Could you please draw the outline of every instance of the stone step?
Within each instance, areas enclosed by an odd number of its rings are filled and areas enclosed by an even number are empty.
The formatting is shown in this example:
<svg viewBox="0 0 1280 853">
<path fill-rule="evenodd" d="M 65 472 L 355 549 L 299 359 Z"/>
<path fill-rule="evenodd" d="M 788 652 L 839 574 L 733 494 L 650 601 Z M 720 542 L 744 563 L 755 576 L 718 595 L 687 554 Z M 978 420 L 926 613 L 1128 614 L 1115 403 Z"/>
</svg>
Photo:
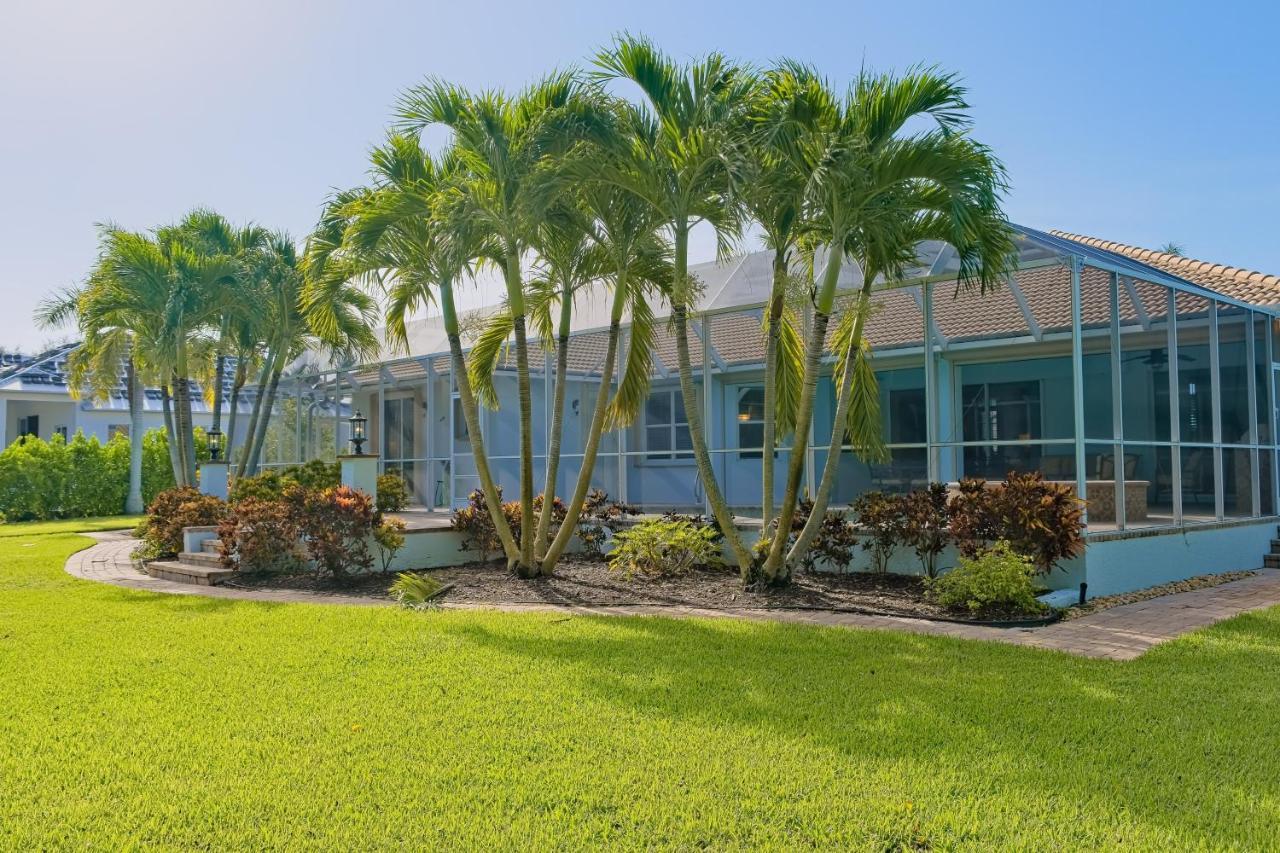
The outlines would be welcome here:
<svg viewBox="0 0 1280 853">
<path fill-rule="evenodd" d="M 202 540 L 201 547 L 203 552 L 217 555 L 221 555 L 221 540 L 217 538 L 208 539 Z"/>
<path fill-rule="evenodd" d="M 149 575 L 158 579 L 204 586 L 216 585 L 229 576 L 235 574 L 234 570 L 218 567 L 205 566 L 172 561 L 157 561 L 147 564 L 147 571 Z"/>
<path fill-rule="evenodd" d="M 183 552 L 178 555 L 177 562 L 190 565 L 201 566 L 213 568 L 222 568 L 220 556 L 206 551 L 199 552 Z"/>
<path fill-rule="evenodd" d="M 1280 568 L 1280 554 L 1266 554 L 1263 558 L 1265 568 Z"/>
</svg>

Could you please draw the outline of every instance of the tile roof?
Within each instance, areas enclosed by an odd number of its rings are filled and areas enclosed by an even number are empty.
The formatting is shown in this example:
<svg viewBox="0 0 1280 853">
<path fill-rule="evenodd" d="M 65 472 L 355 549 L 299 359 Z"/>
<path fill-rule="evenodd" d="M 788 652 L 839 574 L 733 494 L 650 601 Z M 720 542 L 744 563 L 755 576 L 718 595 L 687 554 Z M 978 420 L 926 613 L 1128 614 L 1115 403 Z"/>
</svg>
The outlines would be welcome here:
<svg viewBox="0 0 1280 853">
<path fill-rule="evenodd" d="M 1210 288 L 1227 296 L 1260 305 L 1280 305 L 1280 276 L 1189 258 L 1173 254 L 1053 229 L 1052 235 L 1131 258 L 1170 274 Z"/>
</svg>

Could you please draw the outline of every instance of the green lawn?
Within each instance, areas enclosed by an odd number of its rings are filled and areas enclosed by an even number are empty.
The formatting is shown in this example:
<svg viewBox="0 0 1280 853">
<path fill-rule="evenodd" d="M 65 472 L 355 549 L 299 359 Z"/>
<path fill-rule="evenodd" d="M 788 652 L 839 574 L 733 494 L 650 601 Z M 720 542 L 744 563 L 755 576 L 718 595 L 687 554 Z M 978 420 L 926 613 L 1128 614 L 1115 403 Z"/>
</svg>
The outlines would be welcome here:
<svg viewBox="0 0 1280 853">
<path fill-rule="evenodd" d="M 0 541 L 0 848 L 121 847 L 468 847 L 889 848 L 1274 847 L 1280 817 L 1280 610 L 1238 618 L 1125 663 L 1091 661 L 1022 648 L 892 634 L 739 622 L 400 611 L 394 609 L 271 605 L 152 595 L 73 580 L 60 567 L 85 538 L 58 535 Z"/>
<path fill-rule="evenodd" d="M 70 533 L 132 529 L 144 516 L 139 515 L 121 515 L 89 518 L 65 519 L 50 521 L 7 523 L 0 523 L 0 538 L 5 538 L 21 536 L 28 537 L 47 534 Z"/>
</svg>

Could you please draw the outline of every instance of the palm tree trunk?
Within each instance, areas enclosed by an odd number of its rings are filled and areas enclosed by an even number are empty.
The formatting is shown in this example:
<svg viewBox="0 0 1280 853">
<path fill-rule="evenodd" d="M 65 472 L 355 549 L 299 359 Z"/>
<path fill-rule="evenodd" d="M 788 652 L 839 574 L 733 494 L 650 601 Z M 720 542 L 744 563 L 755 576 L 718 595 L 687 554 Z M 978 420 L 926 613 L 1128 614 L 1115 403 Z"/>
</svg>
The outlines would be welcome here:
<svg viewBox="0 0 1280 853">
<path fill-rule="evenodd" d="M 802 530 L 787 555 L 786 564 L 791 565 L 807 552 L 820 529 L 828 507 L 844 444 L 844 427 L 850 406 L 855 372 L 854 367 L 861 344 L 862 334 L 872 276 L 868 276 L 860 295 L 849 352 L 845 356 L 844 370 L 833 423 L 832 446 L 828 452 L 821 480 L 815 495 L 813 508 Z"/>
<path fill-rule="evenodd" d="M 774 256 L 772 290 L 768 307 L 764 386 L 764 407 L 762 469 L 762 529 L 767 531 L 773 515 L 776 433 L 776 408 L 777 404 L 776 383 L 780 326 L 784 309 L 788 268 L 785 250 L 777 249 Z"/>
<path fill-rule="evenodd" d="M 610 328 L 603 375 L 599 387 L 588 438 L 573 495 L 566 506 L 566 515 L 542 563 L 541 569 L 544 575 L 551 575 L 558 560 L 574 534 L 591 481 L 602 435 L 611 388 L 611 378 L 616 366 L 617 345 L 620 334 L 620 323 L 614 321 Z"/>
<path fill-rule="evenodd" d="M 551 428 L 548 444 L 542 508 L 538 519 L 535 558 L 542 562 L 547 550 L 547 540 L 557 487 L 563 428 L 563 411 L 570 339 L 569 335 L 572 312 L 572 299 L 567 287 L 562 300 L 560 322 L 558 333 L 556 370 L 552 405 L 553 409 Z"/>
<path fill-rule="evenodd" d="M 809 434 L 819 377 L 823 349 L 842 258 L 840 251 L 833 250 L 828 260 L 821 293 L 815 304 L 813 328 L 806 349 L 804 377 L 801 389 L 788 472 L 788 477 L 775 533 L 770 544 L 770 549 L 761 571 L 762 580 L 770 584 L 782 584 L 788 580 L 784 558 L 785 548 L 793 520 L 806 460 Z"/>
<path fill-rule="evenodd" d="M 522 577 L 536 577 L 540 569 L 534 559 L 534 539 L 535 521 L 533 509 L 532 408 L 524 298 L 520 276 L 520 255 L 510 250 L 507 255 L 506 274 L 509 307 L 512 312 L 516 352 L 520 431 L 520 493 L 521 519 L 520 558 L 516 573 Z"/>
<path fill-rule="evenodd" d="M 240 394 L 247 377 L 247 369 L 243 359 L 238 359 L 232 390 L 229 401 L 229 409 L 227 430 L 223 440 L 223 459 L 230 465 L 232 458 L 232 450 L 238 413 L 238 402 Z"/>
<path fill-rule="evenodd" d="M 188 484 L 196 485 L 196 453 L 194 439 L 194 426 L 192 412 L 191 380 L 185 376 L 180 376 L 178 382 L 178 395 L 176 403 L 180 418 L 179 422 L 182 435 L 182 448 L 183 458 Z"/>
<path fill-rule="evenodd" d="M 679 379 L 697 470 L 713 514 L 742 571 L 749 571 L 752 559 L 735 525 L 733 516 L 719 487 L 704 437 L 702 419 L 693 378 L 687 335 L 688 325 L 687 267 L 688 227 L 678 227 L 675 236 L 675 278 L 672 318 L 676 338 Z M 711 394 L 711 388 L 705 388 L 704 393 Z"/>
<path fill-rule="evenodd" d="M 268 350 L 267 354 L 264 360 L 258 383 L 244 444 L 237 464 L 236 477 L 247 476 L 249 458 L 258 423 L 262 415 L 262 405 L 264 400 L 265 390 L 268 384 L 276 355 L 274 348 Z"/>
<path fill-rule="evenodd" d="M 574 492 L 566 508 L 566 516 L 542 563 L 542 573 L 547 576 L 554 572 L 555 565 L 574 534 L 591 481 L 603 431 L 617 357 L 618 341 L 620 336 L 622 308 L 626 301 L 626 287 L 625 276 L 620 275 L 617 283 L 604 364 L 588 436 Z"/>
<path fill-rule="evenodd" d="M 133 358 L 131 356 L 126 363 L 130 423 L 129 488 L 124 511 L 129 514 L 137 514 L 144 511 L 142 487 L 143 435 L 144 426 L 143 409 L 145 398 Z"/>
<path fill-rule="evenodd" d="M 178 442 L 171 402 L 170 386 L 166 383 L 162 383 L 161 387 L 162 397 L 162 409 L 166 435 L 167 448 L 176 485 L 183 485 L 184 470 L 178 450 Z"/>
<path fill-rule="evenodd" d="M 452 372 L 458 388 L 460 401 L 476 468 L 491 520 L 503 547 L 510 571 L 520 559 L 519 548 L 502 509 L 502 503 L 493 478 L 484 444 L 477 401 L 466 368 L 460 337 L 460 332 L 451 282 L 444 281 L 439 284 L 441 312 L 450 348 Z"/>
<path fill-rule="evenodd" d="M 221 431 L 221 413 L 223 398 L 223 380 L 225 369 L 225 357 L 220 351 L 215 357 L 215 365 L 213 407 L 211 426 L 212 430 Z"/>
<path fill-rule="evenodd" d="M 253 439 L 248 460 L 247 472 L 249 476 L 255 475 L 258 471 L 261 455 L 270 421 L 279 384 L 285 365 L 285 359 L 282 353 L 276 357 L 263 406 Z"/>
</svg>

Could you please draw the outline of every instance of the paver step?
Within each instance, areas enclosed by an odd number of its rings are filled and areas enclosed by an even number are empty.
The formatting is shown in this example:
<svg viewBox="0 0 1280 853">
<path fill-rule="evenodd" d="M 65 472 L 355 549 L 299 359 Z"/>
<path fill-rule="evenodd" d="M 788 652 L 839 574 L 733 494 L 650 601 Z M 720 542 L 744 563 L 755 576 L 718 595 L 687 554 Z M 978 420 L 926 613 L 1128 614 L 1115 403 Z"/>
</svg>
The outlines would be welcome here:
<svg viewBox="0 0 1280 853">
<path fill-rule="evenodd" d="M 1280 554 L 1266 554 L 1263 558 L 1265 568 L 1280 568 Z"/>
<path fill-rule="evenodd" d="M 201 541 L 201 548 L 203 552 L 217 555 L 221 555 L 221 540 L 217 538 L 206 539 Z"/>
<path fill-rule="evenodd" d="M 191 565 L 208 567 L 213 568 L 222 568 L 220 556 L 206 551 L 199 552 L 183 552 L 178 555 L 177 562 Z"/>
<path fill-rule="evenodd" d="M 147 565 L 147 573 L 154 578 L 182 583 L 207 586 L 216 585 L 228 576 L 234 574 L 234 570 L 218 567 L 205 566 L 172 561 L 155 561 Z"/>
</svg>

